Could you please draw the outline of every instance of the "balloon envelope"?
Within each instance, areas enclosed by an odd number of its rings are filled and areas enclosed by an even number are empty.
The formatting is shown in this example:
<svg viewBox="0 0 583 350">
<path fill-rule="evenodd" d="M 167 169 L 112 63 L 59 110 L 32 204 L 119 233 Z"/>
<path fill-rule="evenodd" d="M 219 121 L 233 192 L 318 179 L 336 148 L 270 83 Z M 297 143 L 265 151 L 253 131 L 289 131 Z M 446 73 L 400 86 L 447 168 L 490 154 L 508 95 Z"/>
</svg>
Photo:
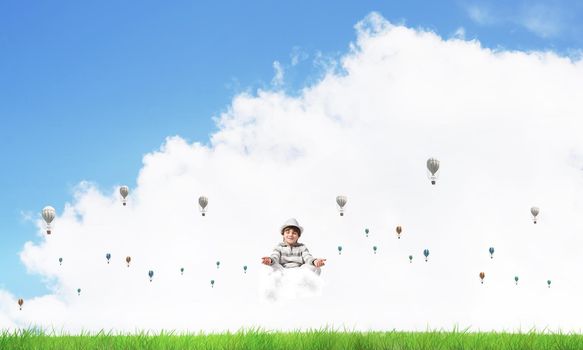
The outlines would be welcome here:
<svg viewBox="0 0 583 350">
<path fill-rule="evenodd" d="M 341 195 L 336 197 L 336 203 L 340 206 L 338 207 L 342 208 L 346 205 L 347 201 L 347 197 Z"/>
<path fill-rule="evenodd" d="M 49 224 L 54 220 L 55 216 L 55 210 L 54 208 L 50 206 L 47 206 L 42 209 L 42 217 L 47 224 Z"/>
<path fill-rule="evenodd" d="M 119 190 L 120 193 L 122 197 L 123 198 L 125 199 L 128 195 L 129 194 L 129 190 L 128 186 L 121 186 Z"/>
<path fill-rule="evenodd" d="M 531 207 L 531 213 L 535 218 L 539 213 L 539 208 L 537 207 Z"/>
<path fill-rule="evenodd" d="M 199 197 L 198 202 L 201 208 L 204 209 L 205 209 L 208 204 L 208 198 L 204 196 L 200 196 L 202 197 Z"/>
<path fill-rule="evenodd" d="M 431 173 L 433 176 L 439 169 L 439 160 L 438 160 L 434 158 L 429 158 L 427 161 L 427 168 Z"/>
</svg>

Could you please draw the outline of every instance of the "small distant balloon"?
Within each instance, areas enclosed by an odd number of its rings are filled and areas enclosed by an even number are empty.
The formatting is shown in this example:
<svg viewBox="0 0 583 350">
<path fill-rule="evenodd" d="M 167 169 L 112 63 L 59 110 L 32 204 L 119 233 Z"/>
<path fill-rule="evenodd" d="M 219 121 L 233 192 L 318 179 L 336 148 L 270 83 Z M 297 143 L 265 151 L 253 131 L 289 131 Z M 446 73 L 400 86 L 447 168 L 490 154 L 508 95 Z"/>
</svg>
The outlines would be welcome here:
<svg viewBox="0 0 583 350">
<path fill-rule="evenodd" d="M 479 274 L 480 280 L 481 278 L 481 282 L 483 285 L 483 279 L 484 281 L 485 274 L 484 272 L 480 272 Z"/>
<path fill-rule="evenodd" d="M 491 246 L 489 249 L 490 256 L 491 254 L 491 259 L 493 258 L 494 250 L 493 246 L 492 248 Z"/>
<path fill-rule="evenodd" d="M 61 266 L 62 264 L 63 259 L 61 256 L 58 260 L 60 264 Z"/>
<path fill-rule="evenodd" d="M 366 227 L 365 230 L 366 237 L 368 237 L 369 231 L 368 227 L 367 229 Z"/>
<path fill-rule="evenodd" d="M 247 265 L 244 265 L 243 268 L 245 274 L 247 270 Z"/>
<path fill-rule="evenodd" d="M 396 228 L 396 232 L 398 237 L 398 239 L 400 239 L 400 235 L 402 231 L 402 227 L 401 226 L 397 226 Z"/>
<path fill-rule="evenodd" d="M 212 280 L 209 282 L 211 283 L 211 287 L 214 288 L 214 284 L 215 282 L 216 281 Z"/>
<path fill-rule="evenodd" d="M 127 185 L 126 187 L 125 185 L 120 187 L 119 191 L 122 197 L 122 202 L 123 206 L 126 206 L 127 200 L 128 199 L 126 199 L 129 193 L 129 189 Z"/>
<path fill-rule="evenodd" d="M 106 254 L 107 263 L 109 264 L 111 258 L 111 254 L 109 253 Z"/>
<path fill-rule="evenodd" d="M 344 206 L 346 205 L 347 201 L 347 197 L 342 195 L 340 195 L 336 197 L 336 202 L 339 207 L 340 216 L 343 216 L 344 214 Z"/>
<path fill-rule="evenodd" d="M 537 222 L 537 217 L 540 211 L 538 207 L 531 207 L 531 210 L 530 210 L 533 217 L 533 221 L 535 225 Z"/>
<path fill-rule="evenodd" d="M 551 284 L 551 280 L 547 280 L 547 284 L 550 289 Z"/>
<path fill-rule="evenodd" d="M 424 255 L 426 259 L 425 258 L 426 263 L 428 261 L 427 259 L 429 255 L 429 251 L 430 250 L 426 249 L 423 251 L 423 255 Z"/>
<path fill-rule="evenodd" d="M 409 256 L 410 263 L 412 263 L 413 257 L 414 256 L 410 255 Z"/>
<path fill-rule="evenodd" d="M 51 235 L 51 228 L 52 228 L 51 224 L 55 217 L 56 213 L 54 208 L 50 206 L 47 206 L 42 209 L 42 217 L 44 220 L 46 224 L 47 234 Z"/>
<path fill-rule="evenodd" d="M 376 255 L 377 250 L 377 246 L 373 246 L 374 255 L 375 253 Z"/>
<path fill-rule="evenodd" d="M 218 269 L 220 265 L 220 261 L 217 261 L 216 263 L 217 269 Z"/>
<path fill-rule="evenodd" d="M 24 302 L 22 298 L 18 299 L 18 301 L 19 309 L 22 310 L 22 306 Z"/>
<path fill-rule="evenodd" d="M 129 267 L 131 261 L 131 257 L 129 256 L 127 256 L 125 260 L 126 260 L 127 266 Z"/>
<path fill-rule="evenodd" d="M 514 277 L 515 283 L 517 285 L 519 278 L 520 277 L 516 276 Z"/>
<path fill-rule="evenodd" d="M 150 283 L 152 280 L 152 278 L 154 274 L 153 270 L 149 270 L 148 274 L 150 279 Z"/>
<path fill-rule="evenodd" d="M 77 290 L 78 295 L 80 295 L 81 290 L 79 287 Z"/>
<path fill-rule="evenodd" d="M 200 196 L 198 200 L 199 205 L 202 216 L 205 216 L 206 210 L 206 208 L 208 204 L 208 198 L 204 196 Z"/>
<path fill-rule="evenodd" d="M 342 246 L 338 246 L 338 251 L 340 256 L 342 251 Z"/>
<path fill-rule="evenodd" d="M 184 269 L 182 266 L 180 269 L 181 275 L 183 275 Z"/>
<path fill-rule="evenodd" d="M 439 176 L 437 173 L 439 169 L 440 164 L 439 160 L 438 160 L 434 158 L 429 158 L 426 164 L 428 169 L 430 173 L 429 177 L 432 185 L 435 185 L 436 181 Z"/>
</svg>

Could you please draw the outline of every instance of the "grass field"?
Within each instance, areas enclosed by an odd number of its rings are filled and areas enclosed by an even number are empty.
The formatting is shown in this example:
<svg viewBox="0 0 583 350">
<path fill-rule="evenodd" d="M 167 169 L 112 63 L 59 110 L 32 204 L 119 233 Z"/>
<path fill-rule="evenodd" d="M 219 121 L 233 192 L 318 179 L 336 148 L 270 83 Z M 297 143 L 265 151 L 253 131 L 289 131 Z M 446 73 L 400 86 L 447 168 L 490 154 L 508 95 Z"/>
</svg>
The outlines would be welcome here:
<svg viewBox="0 0 583 350">
<path fill-rule="evenodd" d="M 299 332 L 270 332 L 258 330 L 249 330 L 232 333 L 210 334 L 177 334 L 164 332 L 155 334 L 144 333 L 134 334 L 126 334 L 101 332 L 78 335 L 51 335 L 33 329 L 13 332 L 3 331 L 0 335 L 0 350 L 24 349 L 57 349 L 61 350 L 96 349 L 226 349 L 232 350 L 263 349 L 275 350 L 280 349 L 308 350 L 313 349 L 391 349 L 407 350 L 485 349 L 497 350 L 510 349 L 516 350 L 545 349 L 583 349 L 583 334 L 538 333 L 534 332 L 524 333 L 477 333 L 463 331 L 397 332 L 341 332 L 325 330 L 315 330 Z"/>
</svg>

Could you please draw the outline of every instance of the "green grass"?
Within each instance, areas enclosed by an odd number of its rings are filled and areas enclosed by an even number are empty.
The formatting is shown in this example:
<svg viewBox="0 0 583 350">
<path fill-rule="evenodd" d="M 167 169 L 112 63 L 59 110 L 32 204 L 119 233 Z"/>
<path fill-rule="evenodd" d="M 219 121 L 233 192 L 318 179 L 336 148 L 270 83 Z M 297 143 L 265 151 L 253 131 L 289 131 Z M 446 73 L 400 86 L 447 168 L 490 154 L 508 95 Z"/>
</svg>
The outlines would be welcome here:
<svg viewBox="0 0 583 350">
<path fill-rule="evenodd" d="M 543 332 L 513 333 L 487 333 L 459 331 L 400 332 L 396 331 L 384 332 L 342 332 L 327 330 L 317 330 L 289 332 L 272 332 L 255 329 L 241 331 L 234 333 L 208 334 L 177 334 L 173 332 L 126 334 L 108 332 L 86 333 L 79 335 L 65 335 L 49 334 L 33 329 L 10 332 L 4 330 L 0 335 L 0 349 L 4 350 L 60 349 L 58 350 L 97 349 L 214 349 L 236 350 L 267 349 L 271 350 L 286 349 L 300 350 L 323 349 L 383 349 L 416 350 L 483 349 L 500 350 L 509 349 L 516 350 L 583 349 L 583 334 L 567 334 Z"/>
</svg>

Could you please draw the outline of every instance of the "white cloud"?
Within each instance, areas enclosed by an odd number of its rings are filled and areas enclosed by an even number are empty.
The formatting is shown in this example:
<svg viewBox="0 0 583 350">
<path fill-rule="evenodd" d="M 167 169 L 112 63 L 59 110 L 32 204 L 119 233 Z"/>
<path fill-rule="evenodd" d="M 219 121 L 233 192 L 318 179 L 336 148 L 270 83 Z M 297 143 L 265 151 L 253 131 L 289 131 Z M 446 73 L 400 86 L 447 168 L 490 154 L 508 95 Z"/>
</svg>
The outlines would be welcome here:
<svg viewBox="0 0 583 350">
<path fill-rule="evenodd" d="M 298 65 L 299 63 L 308 59 L 310 55 L 299 47 L 297 47 L 297 46 L 292 49 L 292 53 L 290 55 L 291 61 L 291 65 L 294 66 Z"/>
<path fill-rule="evenodd" d="M 493 10 L 484 5 L 472 4 L 465 7 L 466 12 L 470 19 L 479 25 L 488 26 L 501 25 L 508 24 L 520 26 L 529 31 L 542 38 L 548 38 L 555 37 L 561 34 L 563 24 L 567 19 L 559 8 L 541 3 L 535 3 L 515 9 L 505 11 L 501 9 Z"/>
<path fill-rule="evenodd" d="M 284 69 L 280 62 L 278 61 L 274 61 L 273 63 L 273 67 L 275 71 L 275 74 L 272 80 L 272 85 L 276 87 L 277 87 L 281 86 L 284 82 Z"/>
<path fill-rule="evenodd" d="M 492 15 L 489 9 L 483 6 L 475 4 L 470 5 L 466 6 L 466 11 L 471 20 L 479 24 L 484 25 L 488 25 L 496 23 L 497 19 Z"/>
<path fill-rule="evenodd" d="M 578 248 L 582 245 L 583 178 L 582 106 L 583 64 L 550 53 L 496 52 L 481 47 L 477 41 L 445 40 L 435 34 L 392 25 L 374 13 L 357 26 L 358 39 L 337 64 L 343 74 L 330 73 L 296 98 L 275 90 L 239 95 L 221 117 L 210 145 L 189 144 L 180 137 L 169 137 L 158 151 L 147 154 L 126 208 L 120 204 L 116 188 L 103 194 L 90 184 L 81 184 L 72 203 L 59 205 L 52 236 L 43 235 L 41 244 L 27 243 L 20 255 L 29 270 L 51 280 L 54 293 L 27 300 L 22 311 L 17 311 L 16 296 L 0 294 L 1 328 L 37 324 L 69 331 L 111 329 L 126 331 L 157 329 L 220 331 L 258 326 L 270 329 L 320 328 L 327 325 L 362 330 L 453 328 L 512 330 L 548 327 L 565 331 L 580 329 L 582 281 L 578 276 L 583 259 Z M 262 276 L 269 268 L 258 263 L 281 238 L 277 230 L 288 217 L 296 217 L 305 229 L 301 239 L 315 256 L 327 258 L 318 293 L 270 303 L 261 296 Z M 429 185 L 424 163 L 431 155 L 441 160 L 441 176 L 436 186 Z M 202 218 L 195 204 L 200 194 L 209 197 L 208 214 Z M 335 206 L 336 195 L 347 195 L 346 215 L 340 218 Z M 538 225 L 532 224 L 529 209 L 534 205 L 541 207 Z M 393 234 L 396 224 L 404 227 L 400 241 Z M 424 262 L 421 251 L 430 249 L 429 262 Z M 484 285 L 479 284 L 478 272 L 486 272 Z M 496 247 L 494 260 L 487 254 L 490 246 Z M 147 270 L 156 271 L 152 282 L 148 281 Z M 293 313 L 309 317 L 276 317 Z M 112 262 L 106 264 L 105 253 L 112 253 Z M 125 263 L 126 255 L 133 257 L 129 268 Z M 519 286 L 514 286 L 514 275 L 520 275 Z"/>
<path fill-rule="evenodd" d="M 525 8 L 518 18 L 518 22 L 530 31 L 543 38 L 557 37 L 561 32 L 561 24 L 564 20 L 561 15 L 558 9 L 540 4 L 536 4 L 529 7 Z"/>
<path fill-rule="evenodd" d="M 452 36 L 454 38 L 460 39 L 464 40 L 465 38 L 466 33 L 465 28 L 461 27 L 458 27 Z"/>
</svg>

